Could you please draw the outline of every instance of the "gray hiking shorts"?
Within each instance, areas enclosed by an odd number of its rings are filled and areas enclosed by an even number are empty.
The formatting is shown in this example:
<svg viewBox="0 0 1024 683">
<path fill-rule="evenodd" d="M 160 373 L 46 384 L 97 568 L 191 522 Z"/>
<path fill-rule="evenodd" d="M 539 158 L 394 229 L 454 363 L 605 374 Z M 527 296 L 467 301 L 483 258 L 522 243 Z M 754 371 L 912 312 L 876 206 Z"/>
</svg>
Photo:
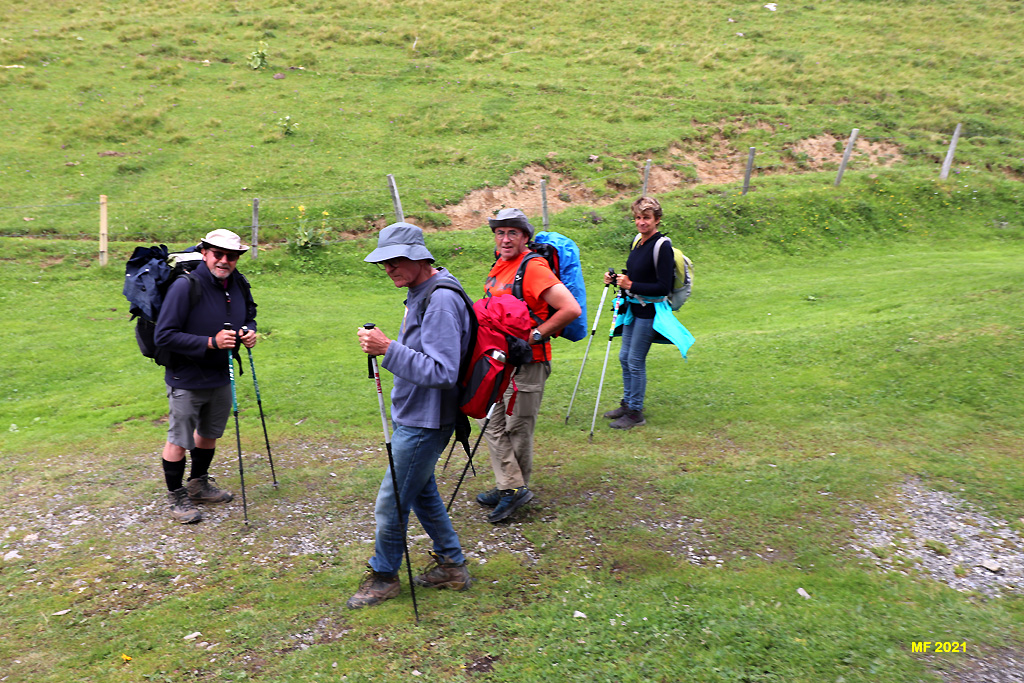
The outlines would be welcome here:
<svg viewBox="0 0 1024 683">
<path fill-rule="evenodd" d="M 231 384 L 216 388 L 191 390 L 167 387 L 167 394 L 169 402 L 169 417 L 168 442 L 188 450 L 195 448 L 194 433 L 208 439 L 219 439 L 223 434 L 232 409 Z"/>
</svg>

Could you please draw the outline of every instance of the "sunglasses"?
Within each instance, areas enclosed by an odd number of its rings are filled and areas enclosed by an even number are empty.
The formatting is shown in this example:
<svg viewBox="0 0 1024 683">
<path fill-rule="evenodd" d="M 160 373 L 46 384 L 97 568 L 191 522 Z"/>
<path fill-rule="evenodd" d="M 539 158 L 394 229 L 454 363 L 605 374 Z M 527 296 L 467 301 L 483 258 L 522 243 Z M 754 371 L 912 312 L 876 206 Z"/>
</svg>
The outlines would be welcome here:
<svg viewBox="0 0 1024 683">
<path fill-rule="evenodd" d="M 395 257 L 378 262 L 377 261 L 375 265 L 382 270 L 386 272 L 387 267 L 395 268 L 405 261 L 410 260 L 405 257 Z"/>
<path fill-rule="evenodd" d="M 215 259 L 215 261 L 219 261 L 223 259 L 229 262 L 234 262 L 238 260 L 240 254 L 232 252 L 226 252 L 213 249 L 211 252 Z"/>
</svg>

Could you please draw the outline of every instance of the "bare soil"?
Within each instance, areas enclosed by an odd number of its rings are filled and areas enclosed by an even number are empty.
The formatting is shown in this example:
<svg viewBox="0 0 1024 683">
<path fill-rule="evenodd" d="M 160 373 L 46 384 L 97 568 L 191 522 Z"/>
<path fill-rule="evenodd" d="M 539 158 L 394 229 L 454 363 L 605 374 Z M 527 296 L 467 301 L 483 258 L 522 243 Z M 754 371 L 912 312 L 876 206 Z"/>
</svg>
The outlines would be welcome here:
<svg viewBox="0 0 1024 683">
<path fill-rule="evenodd" d="M 453 222 L 447 229 L 473 229 L 484 224 L 487 218 L 503 207 L 517 207 L 530 216 L 542 215 L 541 180 L 547 180 L 547 198 L 549 214 L 556 213 L 572 205 L 602 206 L 636 195 L 635 191 L 623 185 L 623 192 L 613 196 L 600 196 L 571 176 L 547 169 L 538 164 L 531 164 L 512 176 L 506 185 L 498 187 L 483 187 L 472 191 L 458 204 L 435 208 Z M 705 126 L 714 130 L 704 148 L 684 150 L 679 144 L 673 143 L 668 147 L 668 159 L 662 163 L 652 165 L 648 179 L 648 195 L 668 193 L 683 186 L 730 184 L 741 181 L 745 173 L 749 150 L 736 148 L 721 129 L 732 122 L 723 121 Z M 814 172 L 839 167 L 846 141 L 828 133 L 799 141 L 786 149 L 782 169 L 762 170 L 759 174 Z M 894 165 L 903 159 L 899 146 L 891 142 L 857 139 L 851 160 L 860 166 L 885 167 Z M 646 155 L 633 155 L 638 176 L 642 178 Z M 679 170 L 686 166 L 693 167 L 696 178 Z M 754 127 L 772 129 L 768 124 L 760 123 Z"/>
</svg>

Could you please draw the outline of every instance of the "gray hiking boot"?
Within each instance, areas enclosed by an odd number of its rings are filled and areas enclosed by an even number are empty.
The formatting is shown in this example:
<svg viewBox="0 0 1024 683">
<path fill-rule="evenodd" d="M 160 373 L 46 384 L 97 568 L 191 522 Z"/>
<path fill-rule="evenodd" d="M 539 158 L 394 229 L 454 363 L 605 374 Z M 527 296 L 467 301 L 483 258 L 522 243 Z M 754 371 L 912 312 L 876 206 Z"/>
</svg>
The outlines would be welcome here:
<svg viewBox="0 0 1024 683">
<path fill-rule="evenodd" d="M 498 505 L 501 497 L 499 490 L 496 487 L 477 495 L 476 500 L 480 505 L 487 507 L 494 507 Z"/>
<path fill-rule="evenodd" d="M 646 424 L 642 411 L 633 410 L 629 409 L 628 412 L 612 422 L 609 427 L 616 429 L 628 430 L 636 426 L 640 426 Z"/>
<path fill-rule="evenodd" d="M 170 507 L 170 514 L 173 519 L 183 524 L 189 524 L 201 521 L 202 517 L 201 513 L 189 497 L 185 487 L 181 487 L 174 491 L 167 492 L 167 496 Z"/>
<path fill-rule="evenodd" d="M 628 413 L 629 409 L 624 400 L 622 400 L 617 408 L 604 413 L 602 417 L 609 419 L 616 419 L 621 417 Z"/>
<path fill-rule="evenodd" d="M 355 594 L 347 600 L 348 609 L 357 609 L 374 605 L 397 596 L 400 591 L 400 583 L 397 575 L 390 576 L 376 572 L 369 567 Z"/>
<path fill-rule="evenodd" d="M 214 478 L 207 474 L 193 479 L 188 480 L 185 487 L 189 497 L 193 502 L 213 503 L 230 502 L 233 498 L 233 494 L 216 486 Z"/>
<path fill-rule="evenodd" d="M 447 588 L 458 591 L 468 590 L 472 582 L 465 561 L 458 564 L 450 561 L 450 558 L 431 552 L 430 554 L 433 559 L 433 563 L 429 565 L 424 573 L 415 577 L 413 581 L 418 586 L 429 588 Z"/>
</svg>

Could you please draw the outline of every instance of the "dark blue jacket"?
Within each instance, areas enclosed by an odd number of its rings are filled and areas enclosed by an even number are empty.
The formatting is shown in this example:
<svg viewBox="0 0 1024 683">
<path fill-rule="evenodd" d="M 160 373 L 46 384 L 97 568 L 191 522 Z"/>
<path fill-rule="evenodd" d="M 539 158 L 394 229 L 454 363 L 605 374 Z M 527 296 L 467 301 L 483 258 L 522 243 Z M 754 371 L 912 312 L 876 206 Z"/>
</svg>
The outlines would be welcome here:
<svg viewBox="0 0 1024 683">
<path fill-rule="evenodd" d="M 165 382 L 174 389 L 204 389 L 220 387 L 229 383 L 228 364 L 228 350 L 207 349 L 208 339 L 224 328 L 224 322 L 230 322 L 236 331 L 245 326 L 255 331 L 255 304 L 251 313 L 247 309 L 245 297 L 239 282 L 239 274 L 233 273 L 227 280 L 227 290 L 212 274 L 204 262 L 199 264 L 191 274 L 199 283 L 199 301 L 192 309 L 189 300 L 190 283 L 186 277 L 179 277 L 168 290 L 155 327 L 154 336 L 155 343 L 170 350 L 176 354 L 165 371 Z"/>
<path fill-rule="evenodd" d="M 659 230 L 643 244 L 639 244 L 630 251 L 627 261 L 628 276 L 632 282 L 630 292 L 647 297 L 664 297 L 672 290 L 674 276 L 674 256 L 671 249 L 663 247 L 659 255 L 659 263 L 654 263 L 654 245 L 662 235 Z M 650 305 L 630 304 L 634 317 L 645 319 L 655 318 L 655 307 Z"/>
</svg>

